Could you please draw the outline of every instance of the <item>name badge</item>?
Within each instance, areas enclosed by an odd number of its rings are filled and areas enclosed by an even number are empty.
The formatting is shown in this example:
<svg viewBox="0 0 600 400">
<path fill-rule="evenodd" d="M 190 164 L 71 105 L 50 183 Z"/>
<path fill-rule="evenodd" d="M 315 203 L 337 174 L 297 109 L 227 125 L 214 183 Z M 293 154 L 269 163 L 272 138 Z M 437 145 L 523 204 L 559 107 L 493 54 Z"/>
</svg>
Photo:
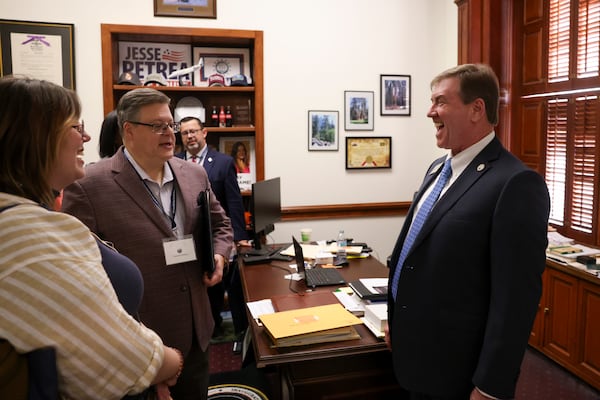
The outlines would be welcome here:
<svg viewBox="0 0 600 400">
<path fill-rule="evenodd" d="M 163 239 L 163 246 L 165 255 L 166 265 L 172 265 L 197 260 L 195 248 L 194 240 L 192 235 L 186 235 L 181 238 L 173 239 L 175 238 L 169 238 Z"/>
</svg>

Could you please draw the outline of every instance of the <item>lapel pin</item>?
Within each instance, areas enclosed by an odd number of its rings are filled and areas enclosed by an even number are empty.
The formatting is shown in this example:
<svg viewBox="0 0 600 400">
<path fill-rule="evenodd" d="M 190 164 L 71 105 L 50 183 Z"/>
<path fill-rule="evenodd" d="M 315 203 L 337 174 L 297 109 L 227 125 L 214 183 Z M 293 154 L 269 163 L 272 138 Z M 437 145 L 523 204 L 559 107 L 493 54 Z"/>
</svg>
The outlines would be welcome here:
<svg viewBox="0 0 600 400">
<path fill-rule="evenodd" d="M 439 164 L 434 167 L 433 168 L 429 174 L 430 175 L 434 174 L 440 169 L 443 164 L 444 163 L 441 163 Z"/>
<path fill-rule="evenodd" d="M 209 157 L 208 159 L 209 163 L 213 161 L 212 157 Z"/>
<path fill-rule="evenodd" d="M 484 170 L 485 166 L 484 164 L 479 164 L 477 167 L 477 171 L 480 172 L 483 170 Z"/>
</svg>

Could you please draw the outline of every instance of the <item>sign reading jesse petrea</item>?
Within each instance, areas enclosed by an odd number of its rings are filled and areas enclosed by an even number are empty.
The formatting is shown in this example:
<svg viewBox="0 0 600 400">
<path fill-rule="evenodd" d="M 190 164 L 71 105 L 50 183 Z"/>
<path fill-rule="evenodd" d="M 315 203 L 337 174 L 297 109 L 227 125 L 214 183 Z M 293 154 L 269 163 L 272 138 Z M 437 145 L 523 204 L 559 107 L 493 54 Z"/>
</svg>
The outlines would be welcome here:
<svg viewBox="0 0 600 400">
<path fill-rule="evenodd" d="M 119 42 L 119 75 L 125 72 L 135 72 L 143 81 L 149 74 L 160 73 L 165 77 L 174 71 L 192 66 L 192 52 L 190 45 L 183 44 L 161 43 L 129 42 Z"/>
</svg>

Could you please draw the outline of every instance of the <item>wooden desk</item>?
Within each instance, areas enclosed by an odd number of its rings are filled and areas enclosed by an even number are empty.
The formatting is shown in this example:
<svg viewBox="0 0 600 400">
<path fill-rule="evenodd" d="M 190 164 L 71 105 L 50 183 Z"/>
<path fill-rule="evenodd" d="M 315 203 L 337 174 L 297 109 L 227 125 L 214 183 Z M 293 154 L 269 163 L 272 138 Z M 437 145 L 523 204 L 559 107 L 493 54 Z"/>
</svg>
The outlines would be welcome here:
<svg viewBox="0 0 600 400">
<path fill-rule="evenodd" d="M 271 349 L 271 342 L 263 328 L 257 325 L 248 312 L 250 334 L 258 368 L 274 367 L 279 381 L 278 399 L 369 399 L 398 398 L 399 389 L 393 374 L 391 355 L 383 341 L 378 339 L 362 324 L 356 327 L 362 339 L 333 343 L 329 343 L 284 349 Z M 275 261 L 269 264 L 240 265 L 240 269 L 244 293 L 246 301 L 255 301 L 282 295 L 299 296 L 290 289 L 290 281 L 283 277 L 292 272 L 289 268 L 289 262 Z M 349 266 L 339 270 L 347 282 L 361 278 L 372 277 L 388 277 L 388 268 L 370 256 L 366 259 L 353 259 Z M 291 288 L 303 293 L 307 288 L 303 281 L 291 281 Z M 336 287 L 317 288 L 314 292 L 333 291 Z M 305 296 L 311 296 L 313 292 L 309 292 Z"/>
</svg>

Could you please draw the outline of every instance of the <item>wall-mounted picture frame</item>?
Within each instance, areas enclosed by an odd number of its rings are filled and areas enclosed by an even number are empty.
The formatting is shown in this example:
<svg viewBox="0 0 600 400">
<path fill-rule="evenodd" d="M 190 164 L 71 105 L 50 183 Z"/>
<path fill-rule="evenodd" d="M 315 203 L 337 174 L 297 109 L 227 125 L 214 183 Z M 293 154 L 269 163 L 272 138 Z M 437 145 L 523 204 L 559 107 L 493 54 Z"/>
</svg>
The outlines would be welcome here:
<svg viewBox="0 0 600 400">
<path fill-rule="evenodd" d="M 0 37 L 1 51 L 0 76 L 9 75 L 23 75 L 38 79 L 46 80 L 70 89 L 75 89 L 74 47 L 74 24 L 58 23 L 36 22 L 9 20 L 0 20 Z"/>
<path fill-rule="evenodd" d="M 374 130 L 374 91 L 344 91 L 345 117 L 345 130 L 350 131 L 370 131 Z"/>
<path fill-rule="evenodd" d="M 380 89 L 381 97 L 380 101 L 381 109 L 380 116 L 411 116 L 411 75 L 380 75 Z"/>
<path fill-rule="evenodd" d="M 179 17 L 210 18 L 217 19 L 216 10 L 217 5 L 216 0 L 154 0 L 154 16 Z"/>
<path fill-rule="evenodd" d="M 339 148 L 339 111 L 308 110 L 308 151 L 337 151 Z"/>
<path fill-rule="evenodd" d="M 391 151 L 391 137 L 346 137 L 346 169 L 374 169 L 391 168 L 392 164 Z"/>
<path fill-rule="evenodd" d="M 219 138 L 219 151 L 230 156 L 234 159 L 234 165 L 236 169 L 239 187 L 241 191 L 250 191 L 252 183 L 256 182 L 255 142 L 255 138 L 251 136 L 236 136 L 232 137 L 228 136 Z"/>
</svg>

